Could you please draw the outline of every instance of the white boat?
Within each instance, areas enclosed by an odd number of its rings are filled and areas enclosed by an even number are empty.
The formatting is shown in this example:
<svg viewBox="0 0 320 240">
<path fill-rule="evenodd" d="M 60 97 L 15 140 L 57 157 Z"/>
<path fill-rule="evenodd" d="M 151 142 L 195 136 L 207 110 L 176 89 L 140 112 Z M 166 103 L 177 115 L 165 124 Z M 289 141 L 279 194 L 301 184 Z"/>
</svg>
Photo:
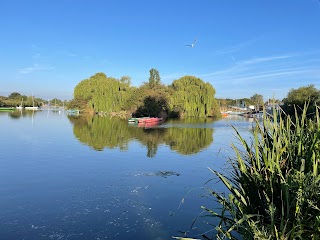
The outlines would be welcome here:
<svg viewBox="0 0 320 240">
<path fill-rule="evenodd" d="M 22 108 L 23 110 L 23 98 L 22 98 L 20 106 L 17 106 L 16 108 L 21 110 Z"/>
<path fill-rule="evenodd" d="M 34 98 L 32 94 L 33 106 L 31 107 L 25 107 L 25 110 L 38 110 L 39 108 L 40 107 L 34 106 Z"/>
<path fill-rule="evenodd" d="M 38 107 L 33 106 L 31 107 L 25 107 L 26 110 L 38 110 L 40 108 Z"/>
</svg>

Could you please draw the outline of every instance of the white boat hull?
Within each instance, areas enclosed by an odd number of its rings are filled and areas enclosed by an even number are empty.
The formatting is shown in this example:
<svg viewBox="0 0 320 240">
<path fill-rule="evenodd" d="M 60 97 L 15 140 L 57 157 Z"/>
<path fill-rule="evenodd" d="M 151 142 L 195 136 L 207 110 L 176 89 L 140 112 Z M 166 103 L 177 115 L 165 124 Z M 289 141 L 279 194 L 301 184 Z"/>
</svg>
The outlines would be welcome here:
<svg viewBox="0 0 320 240">
<path fill-rule="evenodd" d="M 38 110 L 40 108 L 38 107 L 25 107 L 25 110 Z"/>
</svg>

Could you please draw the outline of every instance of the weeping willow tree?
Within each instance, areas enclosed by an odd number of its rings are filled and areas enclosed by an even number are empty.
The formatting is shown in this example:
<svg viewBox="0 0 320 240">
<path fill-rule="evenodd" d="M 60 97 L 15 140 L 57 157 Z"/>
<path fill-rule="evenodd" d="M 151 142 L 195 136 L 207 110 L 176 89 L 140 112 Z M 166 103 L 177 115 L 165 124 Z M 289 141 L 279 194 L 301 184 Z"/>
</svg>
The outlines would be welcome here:
<svg viewBox="0 0 320 240">
<path fill-rule="evenodd" d="M 215 90 L 210 83 L 205 83 L 200 79 L 193 76 L 186 76 L 174 81 L 170 86 L 161 85 L 159 73 L 156 69 L 150 69 L 150 75 L 149 82 L 137 88 L 130 86 L 131 78 L 126 76 L 119 79 L 108 77 L 103 73 L 98 73 L 87 79 L 81 81 L 74 89 L 74 102 L 70 105 L 81 106 L 94 110 L 96 112 L 112 112 L 129 111 L 138 116 L 167 116 L 168 113 L 174 113 L 170 116 L 195 117 L 201 118 L 204 117 L 215 117 L 220 115 L 220 109 L 214 97 Z"/>
<path fill-rule="evenodd" d="M 79 99 L 83 99 L 87 101 L 88 107 L 92 109 L 96 112 L 114 112 L 121 111 L 126 109 L 127 103 L 131 95 L 130 81 L 122 81 L 122 79 L 119 80 L 115 78 L 108 77 L 103 73 L 97 73 L 89 78 L 82 81 L 75 87 L 74 92 L 74 97 Z"/>
<path fill-rule="evenodd" d="M 180 116 L 187 117 L 199 117 L 220 116 L 220 110 L 218 105 L 214 97 L 215 93 L 215 90 L 210 83 L 205 83 L 200 79 L 193 76 L 186 76 L 174 81 L 170 87 L 173 89 L 173 93 L 171 96 L 169 104 L 171 111 L 174 112 L 179 113 Z"/>
</svg>

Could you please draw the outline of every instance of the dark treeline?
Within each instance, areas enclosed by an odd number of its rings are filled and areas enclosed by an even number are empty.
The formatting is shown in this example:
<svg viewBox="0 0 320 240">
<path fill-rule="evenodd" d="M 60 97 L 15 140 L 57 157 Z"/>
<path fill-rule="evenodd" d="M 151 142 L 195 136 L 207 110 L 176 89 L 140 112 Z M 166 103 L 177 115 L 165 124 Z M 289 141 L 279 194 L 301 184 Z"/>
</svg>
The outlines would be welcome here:
<svg viewBox="0 0 320 240">
<path fill-rule="evenodd" d="M 132 114 L 135 116 L 159 116 L 182 117 L 215 117 L 220 116 L 220 108 L 214 96 L 216 91 L 210 83 L 206 83 L 200 79 L 193 76 L 185 76 L 176 80 L 171 84 L 167 86 L 161 83 L 159 72 L 155 69 L 151 69 L 150 74 L 149 81 L 144 83 L 139 87 L 134 87 L 130 85 L 131 81 L 130 77 L 126 76 L 119 79 L 108 77 L 103 73 L 98 73 L 87 79 L 81 81 L 74 89 L 74 99 L 70 101 L 69 108 L 86 109 L 97 113 L 101 112 L 106 113 L 118 113 L 122 112 Z"/>
<path fill-rule="evenodd" d="M 57 98 L 51 99 L 50 101 L 40 98 L 32 96 L 29 96 L 23 95 L 17 92 L 13 92 L 8 96 L 0 96 L 0 107 L 15 107 L 20 106 L 24 107 L 33 106 L 41 107 L 46 105 L 57 106 L 63 106 L 64 102 L 68 103 L 66 102 L 68 101 L 63 101 Z"/>
<path fill-rule="evenodd" d="M 90 112 L 100 113 L 132 115 L 138 117 L 142 116 L 179 117 L 216 117 L 220 116 L 221 111 L 232 110 L 228 107 L 233 106 L 247 107 L 252 105 L 257 109 L 262 109 L 264 105 L 271 103 L 279 104 L 286 114 L 293 116 L 297 110 L 300 114 L 306 103 L 308 104 L 307 112 L 307 116 L 313 116 L 320 97 L 320 91 L 313 85 L 304 86 L 296 89 L 290 89 L 286 97 L 282 100 L 276 99 L 268 99 L 264 101 L 263 96 L 257 93 L 250 97 L 237 99 L 223 98 L 215 98 L 216 91 L 210 83 L 206 83 L 200 79 L 194 76 L 185 76 L 173 81 L 171 85 L 165 85 L 161 83 L 161 79 L 159 73 L 156 69 L 151 69 L 149 80 L 138 87 L 131 86 L 131 78 L 128 76 L 124 76 L 119 79 L 108 77 L 103 73 L 98 73 L 78 83 L 74 90 L 74 99 L 69 101 L 56 98 L 49 100 L 51 101 L 36 97 L 23 95 L 17 92 L 13 92 L 8 96 L 0 96 L 0 107 L 32 106 L 43 107 L 60 107 L 65 106 L 70 109 L 75 109 L 84 110 Z"/>
<path fill-rule="evenodd" d="M 276 99 L 268 99 L 264 102 L 262 94 L 255 94 L 249 98 L 235 99 L 231 99 L 225 98 L 227 99 L 218 98 L 217 101 L 221 109 L 221 110 L 225 110 L 232 106 L 239 106 L 246 107 L 250 105 L 253 105 L 261 109 L 266 105 L 271 104 L 275 104 L 280 105 L 284 113 L 294 117 L 296 110 L 298 114 L 302 114 L 302 108 L 303 110 L 305 105 L 307 105 L 307 117 L 313 116 L 316 112 L 316 108 L 319 104 L 320 98 L 320 91 L 315 87 L 316 86 L 312 84 L 307 86 L 303 86 L 296 89 L 290 89 L 286 97 L 282 100 Z"/>
</svg>

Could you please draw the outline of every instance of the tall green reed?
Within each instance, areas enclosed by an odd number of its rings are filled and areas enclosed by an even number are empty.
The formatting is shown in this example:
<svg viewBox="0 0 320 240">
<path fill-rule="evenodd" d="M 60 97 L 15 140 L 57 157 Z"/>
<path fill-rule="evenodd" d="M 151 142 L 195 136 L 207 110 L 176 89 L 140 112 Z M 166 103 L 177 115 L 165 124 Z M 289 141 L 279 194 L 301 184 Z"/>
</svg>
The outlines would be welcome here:
<svg viewBox="0 0 320 240">
<path fill-rule="evenodd" d="M 255 124 L 251 141 L 246 140 L 234 129 L 241 144 L 241 149 L 233 143 L 232 147 L 236 155 L 235 159 L 231 159 L 231 172 L 227 175 L 212 169 L 209 170 L 217 176 L 231 193 L 227 196 L 211 189 L 211 193 L 222 206 L 222 210 L 218 212 L 203 206 L 201 207 L 207 212 L 207 216 L 220 218 L 220 222 L 214 229 L 218 232 L 214 239 L 238 239 L 240 233 L 242 239 L 320 239 L 320 120 L 318 108 L 313 119 L 308 119 L 306 115 L 307 105 L 300 116 L 297 112 L 294 118 L 280 115 L 276 110 L 271 117 L 264 113 L 263 121 Z M 210 239 L 206 235 L 204 239 Z"/>
</svg>

